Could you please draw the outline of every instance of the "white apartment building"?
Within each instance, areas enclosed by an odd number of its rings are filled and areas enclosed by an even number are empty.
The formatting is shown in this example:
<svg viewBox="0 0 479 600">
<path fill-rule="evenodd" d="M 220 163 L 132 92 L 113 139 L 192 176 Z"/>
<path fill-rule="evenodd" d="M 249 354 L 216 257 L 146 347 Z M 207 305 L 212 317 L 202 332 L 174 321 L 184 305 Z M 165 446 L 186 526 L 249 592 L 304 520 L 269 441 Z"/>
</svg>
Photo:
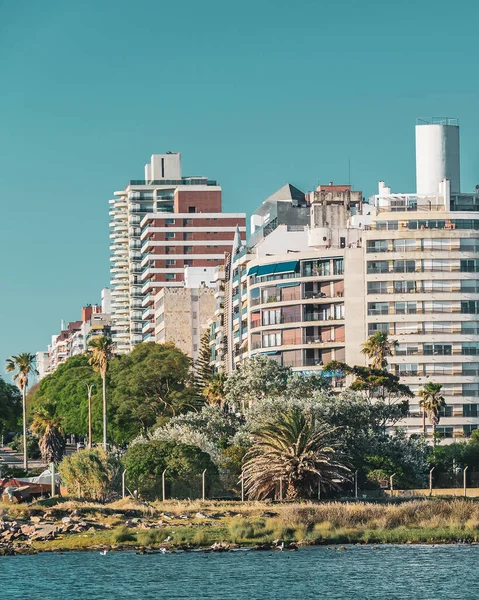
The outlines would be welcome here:
<svg viewBox="0 0 479 600">
<path fill-rule="evenodd" d="M 111 254 L 112 320 L 112 336 L 117 352 L 128 352 L 136 344 L 154 339 L 154 302 L 156 294 L 164 287 L 183 287 L 184 267 L 188 266 L 209 268 L 219 265 L 223 260 L 225 249 L 234 236 L 235 226 L 240 223 L 245 237 L 244 213 L 223 214 L 221 206 L 221 189 L 216 182 L 203 177 L 181 177 L 181 156 L 178 152 L 153 156 L 145 168 L 145 180 L 131 180 L 124 190 L 115 192 L 115 199 L 110 200 Z"/>
</svg>

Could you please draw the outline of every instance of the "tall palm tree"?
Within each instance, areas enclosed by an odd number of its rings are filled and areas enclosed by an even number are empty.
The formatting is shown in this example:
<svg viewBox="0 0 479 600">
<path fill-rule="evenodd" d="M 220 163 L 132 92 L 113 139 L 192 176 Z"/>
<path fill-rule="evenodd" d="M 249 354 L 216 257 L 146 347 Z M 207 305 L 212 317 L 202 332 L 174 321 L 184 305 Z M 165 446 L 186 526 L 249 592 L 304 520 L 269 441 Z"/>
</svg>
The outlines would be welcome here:
<svg viewBox="0 0 479 600">
<path fill-rule="evenodd" d="M 47 464 L 51 462 L 58 464 L 64 456 L 65 450 L 65 436 L 61 422 L 62 421 L 54 416 L 54 405 L 45 405 L 34 414 L 31 427 L 33 432 L 39 436 L 39 446 L 43 461 Z"/>
<path fill-rule="evenodd" d="M 311 497 L 318 489 L 318 485 L 336 488 L 348 470 L 346 466 L 335 459 L 336 445 L 333 439 L 336 429 L 317 421 L 313 415 L 298 408 L 294 408 L 288 411 L 280 413 L 253 435 L 254 441 L 253 447 L 245 456 L 243 472 L 245 488 L 249 496 L 253 498 L 262 499 L 276 492 L 284 483 L 287 499 L 296 499 L 303 496 Z"/>
<path fill-rule="evenodd" d="M 371 366 L 373 369 L 384 370 L 387 366 L 387 358 L 393 355 L 393 349 L 397 344 L 397 340 L 390 340 L 387 332 L 377 331 L 374 334 L 370 335 L 366 341 L 362 346 L 361 353 L 367 356 L 367 357 L 371 362 Z"/>
<path fill-rule="evenodd" d="M 225 406 L 225 392 L 224 385 L 227 379 L 225 373 L 220 371 L 212 376 L 202 391 L 203 396 L 207 399 L 208 404 L 213 405 L 217 405 L 223 410 Z"/>
<path fill-rule="evenodd" d="M 107 408 L 106 385 L 106 376 L 109 365 L 109 361 L 113 354 L 113 344 L 111 339 L 105 336 L 100 336 L 92 339 L 89 343 L 89 347 L 92 353 L 89 362 L 95 371 L 100 373 L 102 380 L 103 406 L 103 445 L 106 452 L 107 449 Z"/>
<path fill-rule="evenodd" d="M 427 415 L 433 428 L 433 437 L 435 440 L 435 430 L 440 420 L 440 410 L 446 405 L 445 398 L 441 395 L 442 385 L 434 382 L 427 382 L 419 393 L 421 397 L 419 404 L 422 408 L 423 426 L 423 433 L 426 434 L 426 426 L 425 419 Z"/>
<path fill-rule="evenodd" d="M 22 394 L 23 406 L 23 437 L 24 459 L 24 470 L 28 471 L 27 440 L 26 402 L 26 395 L 30 376 L 38 374 L 36 367 L 36 359 L 35 355 L 28 353 L 23 353 L 9 357 L 6 362 L 6 373 L 16 372 L 13 378 L 16 382 Z"/>
</svg>

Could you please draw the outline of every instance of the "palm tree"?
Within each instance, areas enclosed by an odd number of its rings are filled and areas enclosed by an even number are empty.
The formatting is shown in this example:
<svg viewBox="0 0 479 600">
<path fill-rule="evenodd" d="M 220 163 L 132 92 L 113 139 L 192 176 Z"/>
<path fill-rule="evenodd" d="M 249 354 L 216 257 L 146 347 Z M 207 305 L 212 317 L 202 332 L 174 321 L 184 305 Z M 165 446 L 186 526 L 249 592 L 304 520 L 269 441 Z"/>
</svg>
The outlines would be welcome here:
<svg viewBox="0 0 479 600">
<path fill-rule="evenodd" d="M 312 496 L 319 486 L 328 486 L 336 488 L 348 470 L 346 466 L 334 459 L 336 445 L 333 440 L 333 434 L 337 429 L 317 421 L 313 415 L 297 407 L 277 415 L 259 431 L 253 434 L 254 444 L 250 451 L 246 454 L 243 472 L 245 488 L 250 497 L 262 499 L 276 492 L 284 481 L 287 499 L 296 499 L 302 496 Z"/>
<path fill-rule="evenodd" d="M 28 353 L 23 353 L 9 357 L 6 362 L 6 373 L 16 372 L 13 378 L 16 382 L 22 394 L 23 404 L 23 436 L 24 458 L 24 470 L 28 471 L 27 440 L 26 404 L 26 395 L 30 376 L 38 374 L 36 367 L 36 359 L 35 355 Z"/>
<path fill-rule="evenodd" d="M 224 385 L 227 379 L 225 373 L 220 371 L 212 376 L 209 381 L 203 389 L 202 393 L 210 405 L 218 405 L 222 409 L 224 409 L 225 403 L 225 392 Z"/>
<path fill-rule="evenodd" d="M 426 426 L 425 419 L 427 414 L 430 422 L 433 428 L 433 437 L 435 440 L 435 430 L 440 420 L 440 411 L 446 404 L 444 397 L 441 395 L 442 385 L 434 382 L 427 382 L 419 393 L 421 397 L 419 404 L 422 408 L 423 426 L 423 433 L 426 434 Z"/>
<path fill-rule="evenodd" d="M 393 349 L 397 344 L 397 340 L 390 340 L 387 332 L 377 331 L 374 334 L 370 335 L 366 341 L 362 346 L 361 353 L 367 356 L 367 357 L 371 362 L 371 368 L 379 370 L 384 370 L 387 366 L 387 357 L 393 356 Z"/>
<path fill-rule="evenodd" d="M 106 376 L 108 369 L 110 359 L 113 353 L 113 344 L 111 339 L 105 336 L 100 336 L 92 339 L 89 343 L 89 348 L 93 351 L 88 363 L 93 367 L 93 369 L 101 374 L 102 382 L 103 404 L 103 445 L 106 452 L 107 449 L 107 409 L 106 386 Z"/>
<path fill-rule="evenodd" d="M 65 436 L 60 419 L 54 417 L 54 405 L 49 404 L 44 406 L 34 414 L 31 428 L 34 433 L 40 437 L 39 442 L 39 446 L 43 461 L 47 464 L 51 462 L 58 464 L 64 456 L 65 450 Z"/>
</svg>

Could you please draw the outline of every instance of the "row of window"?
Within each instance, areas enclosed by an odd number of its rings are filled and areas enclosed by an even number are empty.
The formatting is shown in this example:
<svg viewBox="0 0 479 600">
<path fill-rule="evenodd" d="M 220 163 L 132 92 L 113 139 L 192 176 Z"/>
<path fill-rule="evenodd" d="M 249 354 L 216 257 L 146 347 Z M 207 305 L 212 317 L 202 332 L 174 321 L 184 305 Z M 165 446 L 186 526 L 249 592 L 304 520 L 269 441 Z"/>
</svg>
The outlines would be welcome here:
<svg viewBox="0 0 479 600">
<path fill-rule="evenodd" d="M 258 327 L 261 323 L 263 326 L 306 321 L 322 321 L 344 319 L 344 305 L 338 304 L 332 305 L 314 305 L 304 306 L 302 311 L 301 306 L 286 306 L 281 308 L 270 310 L 265 310 L 251 314 L 251 327 Z"/>
<path fill-rule="evenodd" d="M 406 363 L 393 365 L 394 370 L 396 375 L 403 377 L 429 376 L 436 375 L 449 376 L 453 375 L 474 376 L 479 376 L 479 363 L 444 363 L 434 362 L 432 363 L 424 363 L 420 364 L 416 363 Z"/>
<path fill-rule="evenodd" d="M 437 220 L 429 219 L 431 220 L 387 221 L 376 221 L 375 226 L 375 230 L 397 230 L 401 229 L 418 230 L 429 230 L 433 229 L 446 230 L 479 230 L 479 220 L 471 219 L 457 219 Z"/>
<path fill-rule="evenodd" d="M 436 434 L 443 438 L 454 438 L 454 428 L 445 426 L 438 426 L 436 429 Z M 477 425 L 463 425 L 463 435 L 466 437 L 470 437 L 472 432 L 478 428 Z"/>
<path fill-rule="evenodd" d="M 429 280 L 414 280 L 406 281 L 402 280 L 394 281 L 379 281 L 367 282 L 367 294 L 395 294 L 418 293 L 442 293 L 451 292 L 474 293 L 479 293 L 479 280 L 472 279 L 456 280 L 431 279 Z"/>
<path fill-rule="evenodd" d="M 425 239 L 373 240 L 368 240 L 366 246 L 366 253 L 399 252 L 442 251 L 448 251 L 479 252 L 479 239 L 473 238 L 450 239 L 436 238 L 427 238 Z"/>
<path fill-rule="evenodd" d="M 386 315 L 423 314 L 446 313 L 469 314 L 479 314 L 479 301 L 471 301 L 430 301 L 418 302 L 414 301 L 408 302 L 372 302 L 368 303 L 368 316 L 379 315 Z"/>
<path fill-rule="evenodd" d="M 368 261 L 367 266 L 367 274 L 388 273 L 403 273 L 426 272 L 479 272 L 479 260 L 472 259 L 468 260 L 444 259 L 404 260 L 398 260 Z"/>
<path fill-rule="evenodd" d="M 442 322 L 438 321 L 427 321 L 423 322 L 404 322 L 382 323 L 369 323 L 368 328 L 368 336 L 378 331 L 395 335 L 409 335 L 450 334 L 479 335 L 479 322 L 475 321 L 460 321 L 456 322 L 446 321 Z"/>
<path fill-rule="evenodd" d="M 460 344 L 455 345 L 442 343 L 427 344 L 407 343 L 397 344 L 394 350 L 394 354 L 398 356 L 422 355 L 427 356 L 436 356 L 465 355 L 479 355 L 479 342 L 464 342 Z"/>
</svg>

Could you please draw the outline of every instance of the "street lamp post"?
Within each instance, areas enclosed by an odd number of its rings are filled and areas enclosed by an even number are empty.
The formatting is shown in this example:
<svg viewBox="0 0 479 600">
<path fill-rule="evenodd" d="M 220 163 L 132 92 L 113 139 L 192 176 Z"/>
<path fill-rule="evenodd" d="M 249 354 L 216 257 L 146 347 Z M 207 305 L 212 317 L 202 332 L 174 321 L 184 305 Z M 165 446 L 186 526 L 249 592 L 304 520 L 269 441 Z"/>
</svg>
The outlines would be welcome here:
<svg viewBox="0 0 479 600">
<path fill-rule="evenodd" d="M 87 389 L 88 397 L 88 446 L 91 450 L 92 446 L 92 419 L 91 400 L 92 390 L 95 385 L 94 383 L 90 384 L 83 382 Z"/>
</svg>

